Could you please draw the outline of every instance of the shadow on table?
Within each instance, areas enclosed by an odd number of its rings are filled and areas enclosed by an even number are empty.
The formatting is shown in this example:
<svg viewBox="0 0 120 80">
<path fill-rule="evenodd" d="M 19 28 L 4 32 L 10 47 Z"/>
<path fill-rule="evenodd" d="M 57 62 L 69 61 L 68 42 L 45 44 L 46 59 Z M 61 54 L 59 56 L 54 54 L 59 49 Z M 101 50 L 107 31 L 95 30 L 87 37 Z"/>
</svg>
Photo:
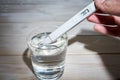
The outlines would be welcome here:
<svg viewBox="0 0 120 80">
<path fill-rule="evenodd" d="M 119 47 L 116 45 L 120 45 L 120 40 L 115 39 L 110 37 L 104 36 L 90 36 L 89 35 L 89 39 L 87 38 L 88 36 L 76 36 L 74 37 L 73 38 L 69 40 L 68 46 L 72 44 L 77 41 L 77 42 L 84 43 L 85 45 L 84 47 L 87 49 L 97 52 L 99 56 L 100 56 L 103 63 L 106 69 L 112 78 L 112 80 L 120 80 L 120 56 L 119 56 L 120 54 L 116 53 L 107 53 L 107 51 L 110 51 L 111 47 L 115 48 L 113 50 L 116 48 L 118 50 Z M 28 50 L 29 49 L 26 49 L 23 54 L 23 59 L 26 64 L 30 69 L 34 74 L 32 66 L 30 59 L 30 54 Z M 105 41 L 109 41 L 109 43 L 113 44 L 110 46 L 106 44 L 105 45 L 103 44 L 107 42 Z M 106 53 L 102 53 L 104 50 Z"/>
<path fill-rule="evenodd" d="M 30 53 L 28 48 L 24 51 L 23 55 L 23 59 L 25 63 L 33 73 L 34 73 L 31 62 L 30 57 Z"/>
<path fill-rule="evenodd" d="M 116 45 L 120 45 L 120 40 L 106 36 L 99 36 L 95 37 L 96 36 L 76 36 L 71 39 L 69 41 L 68 45 L 70 45 L 74 43 L 74 42 L 78 42 L 86 44 L 85 45 L 84 47 L 87 49 L 97 52 L 99 56 L 100 56 L 103 63 L 106 69 L 112 78 L 112 80 L 120 80 L 120 56 L 118 56 L 120 52 L 115 51 L 117 52 L 115 53 L 107 53 L 107 50 L 108 52 L 111 48 L 111 47 L 115 48 L 113 50 L 116 48 L 117 51 L 119 47 Z M 108 39 L 109 41 L 112 45 L 110 46 L 106 44 L 104 44 Z M 102 51 L 106 51 L 106 53 L 102 53 Z M 88 39 L 87 37 L 88 37 L 90 38 Z"/>
</svg>

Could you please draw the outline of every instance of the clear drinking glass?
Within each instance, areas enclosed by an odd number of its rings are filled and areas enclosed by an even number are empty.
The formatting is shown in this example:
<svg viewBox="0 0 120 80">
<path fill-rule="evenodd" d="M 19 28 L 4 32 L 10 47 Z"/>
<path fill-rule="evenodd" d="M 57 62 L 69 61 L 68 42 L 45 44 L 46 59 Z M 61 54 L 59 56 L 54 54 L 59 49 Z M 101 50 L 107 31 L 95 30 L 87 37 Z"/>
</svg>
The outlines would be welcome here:
<svg viewBox="0 0 120 80">
<path fill-rule="evenodd" d="M 65 59 L 67 47 L 68 40 L 67 39 L 67 35 L 65 34 L 63 35 L 54 42 L 49 44 L 46 44 L 42 46 L 39 45 L 42 40 L 45 40 L 43 39 L 51 33 L 51 32 L 42 31 L 42 32 L 38 30 L 36 32 L 36 30 L 32 32 L 33 33 L 29 35 L 28 40 L 28 46 L 31 53 L 31 60 L 34 72 L 38 79 L 39 80 L 57 80 L 62 76 L 64 69 Z"/>
</svg>

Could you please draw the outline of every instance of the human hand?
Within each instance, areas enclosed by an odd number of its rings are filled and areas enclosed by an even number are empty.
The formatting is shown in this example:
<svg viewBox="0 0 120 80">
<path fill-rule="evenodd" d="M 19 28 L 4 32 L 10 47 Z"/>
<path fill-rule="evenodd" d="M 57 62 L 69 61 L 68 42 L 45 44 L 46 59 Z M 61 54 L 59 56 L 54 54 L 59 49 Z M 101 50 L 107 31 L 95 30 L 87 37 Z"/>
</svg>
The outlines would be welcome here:
<svg viewBox="0 0 120 80">
<path fill-rule="evenodd" d="M 89 21 L 96 23 L 94 27 L 94 30 L 103 34 L 116 36 L 120 36 L 120 16 L 119 18 L 120 14 L 120 0 L 95 0 L 95 4 L 98 10 L 95 14 L 93 14 L 90 16 L 88 18 Z M 109 15 L 104 15 L 106 14 L 111 14 Z"/>
</svg>

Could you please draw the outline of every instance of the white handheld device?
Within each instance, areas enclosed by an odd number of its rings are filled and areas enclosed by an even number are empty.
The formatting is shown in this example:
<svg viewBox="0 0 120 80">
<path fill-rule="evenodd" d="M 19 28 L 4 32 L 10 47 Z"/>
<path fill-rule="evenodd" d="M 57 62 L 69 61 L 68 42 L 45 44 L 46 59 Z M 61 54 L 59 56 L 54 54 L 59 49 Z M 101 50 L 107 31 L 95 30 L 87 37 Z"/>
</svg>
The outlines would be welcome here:
<svg viewBox="0 0 120 80">
<path fill-rule="evenodd" d="M 90 15 L 96 11 L 96 10 L 95 6 L 94 1 L 93 2 L 89 4 L 89 5 L 79 12 L 74 16 L 62 25 L 57 29 L 50 34 L 49 33 L 48 37 L 45 38 L 42 43 L 44 44 L 48 44 L 53 42 L 62 35 L 67 32 L 74 27 L 79 23 L 89 16 Z"/>
</svg>

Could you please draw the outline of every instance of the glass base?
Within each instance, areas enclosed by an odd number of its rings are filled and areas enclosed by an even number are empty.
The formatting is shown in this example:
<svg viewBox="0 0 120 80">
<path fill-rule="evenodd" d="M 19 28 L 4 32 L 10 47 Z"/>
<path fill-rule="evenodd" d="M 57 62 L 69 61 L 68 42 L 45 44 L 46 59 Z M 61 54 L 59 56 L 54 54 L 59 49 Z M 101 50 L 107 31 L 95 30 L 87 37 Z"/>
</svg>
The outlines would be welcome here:
<svg viewBox="0 0 120 80">
<path fill-rule="evenodd" d="M 60 68 L 54 69 L 45 69 L 47 70 L 36 72 L 35 70 L 36 77 L 37 75 L 38 80 L 58 80 L 62 75 L 64 71 L 64 67 Z"/>
</svg>

